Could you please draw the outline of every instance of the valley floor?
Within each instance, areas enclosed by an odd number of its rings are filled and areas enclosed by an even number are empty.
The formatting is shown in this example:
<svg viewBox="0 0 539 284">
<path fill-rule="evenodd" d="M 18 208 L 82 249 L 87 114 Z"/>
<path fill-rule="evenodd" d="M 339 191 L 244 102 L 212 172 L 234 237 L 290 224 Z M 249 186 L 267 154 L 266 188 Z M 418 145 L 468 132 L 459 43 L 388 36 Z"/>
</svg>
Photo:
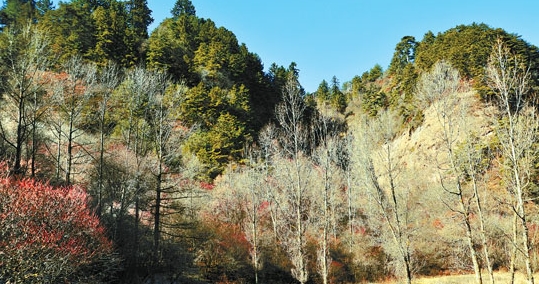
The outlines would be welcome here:
<svg viewBox="0 0 539 284">
<path fill-rule="evenodd" d="M 412 282 L 414 284 L 456 284 L 471 283 L 475 283 L 475 274 L 468 274 L 466 275 L 452 275 L 448 276 L 426 277 L 413 279 Z M 510 283 L 510 272 L 495 272 L 495 283 Z M 526 279 L 526 275 L 522 273 L 517 273 L 516 276 L 515 284 L 523 284 L 527 283 Z M 397 284 L 402 282 L 395 280 L 390 280 L 388 281 L 380 282 L 376 284 Z M 483 277 L 483 283 L 490 283 L 489 277 L 487 272 L 484 272 Z M 539 274 L 535 274 L 534 279 L 536 282 L 539 278 Z"/>
</svg>

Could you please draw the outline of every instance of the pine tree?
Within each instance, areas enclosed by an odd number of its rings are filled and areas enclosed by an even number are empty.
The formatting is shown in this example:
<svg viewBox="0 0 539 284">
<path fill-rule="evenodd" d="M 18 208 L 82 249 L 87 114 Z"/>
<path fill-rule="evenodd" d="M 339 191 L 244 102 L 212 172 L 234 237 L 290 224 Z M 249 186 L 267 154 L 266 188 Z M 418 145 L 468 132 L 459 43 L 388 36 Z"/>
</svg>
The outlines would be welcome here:
<svg viewBox="0 0 539 284">
<path fill-rule="evenodd" d="M 35 1 L 21 0 L 6 0 L 0 12 L 0 25 L 2 28 L 7 26 L 14 25 L 23 25 L 34 20 L 35 20 Z"/>
<path fill-rule="evenodd" d="M 180 16 L 185 14 L 186 15 L 194 16 L 196 15 L 196 11 L 194 6 L 190 0 L 177 0 L 175 4 L 175 5 L 171 11 L 172 16 L 175 18 L 180 17 Z"/>
<path fill-rule="evenodd" d="M 133 65 L 142 61 L 145 57 L 145 50 L 143 50 L 143 44 L 148 38 L 148 27 L 154 20 L 151 16 L 152 11 L 148 7 L 146 0 L 132 0 L 125 4 L 128 16 L 127 23 L 128 27 L 126 33 L 126 43 L 128 51 L 126 60 L 127 65 Z"/>
<path fill-rule="evenodd" d="M 48 11 L 54 10 L 55 7 L 54 6 L 53 1 L 49 0 L 37 0 L 39 1 L 35 1 L 35 12 L 37 17 L 40 18 L 44 16 Z"/>
</svg>

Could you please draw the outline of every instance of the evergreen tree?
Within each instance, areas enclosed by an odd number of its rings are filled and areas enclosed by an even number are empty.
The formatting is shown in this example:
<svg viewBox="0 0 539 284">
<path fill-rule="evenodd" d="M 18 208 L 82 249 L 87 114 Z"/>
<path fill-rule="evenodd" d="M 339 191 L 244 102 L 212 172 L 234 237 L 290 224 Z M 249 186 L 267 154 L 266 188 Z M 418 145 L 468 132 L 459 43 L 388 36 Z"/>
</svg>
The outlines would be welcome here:
<svg viewBox="0 0 539 284">
<path fill-rule="evenodd" d="M 147 0 L 132 0 L 126 3 L 128 14 L 129 15 L 128 22 L 129 26 L 134 32 L 137 36 L 143 39 L 148 39 L 148 27 L 154 20 L 151 16 L 152 10 L 150 10 L 147 4 Z"/>
<path fill-rule="evenodd" d="M 87 3 L 82 3 L 85 1 L 74 1 L 70 3 L 60 2 L 58 9 L 47 12 L 38 24 L 41 30 L 46 30 L 50 36 L 52 42 L 51 47 L 52 53 L 59 58 L 60 64 L 77 55 L 81 55 L 86 59 L 89 57 L 96 44 L 95 33 L 95 24 L 92 18 L 91 10 Z"/>
<path fill-rule="evenodd" d="M 367 82 L 375 82 L 375 81 L 383 76 L 383 69 L 379 64 L 375 64 L 369 71 L 364 73 L 363 79 Z"/>
<path fill-rule="evenodd" d="M 172 16 L 175 18 L 180 17 L 180 16 L 185 14 L 186 15 L 194 16 L 196 15 L 196 11 L 194 6 L 190 0 L 177 0 L 172 10 L 171 11 Z"/>
<path fill-rule="evenodd" d="M 35 21 L 35 1 L 21 0 L 6 0 L 3 6 L 0 11 L 0 25 L 2 28 L 7 26 L 14 25 L 23 25 L 31 21 Z"/>
<path fill-rule="evenodd" d="M 128 16 L 127 22 L 128 28 L 126 32 L 126 36 L 127 40 L 126 44 L 128 49 L 126 61 L 127 65 L 133 65 L 139 62 L 145 58 L 145 50 L 143 50 L 143 44 L 148 38 L 148 27 L 154 20 L 151 16 L 152 11 L 148 7 L 146 0 L 132 0 L 126 3 L 125 3 Z"/>
<path fill-rule="evenodd" d="M 347 105 L 346 97 L 340 88 L 339 82 L 336 76 L 332 76 L 331 87 L 331 93 L 330 95 L 331 99 L 330 103 L 335 109 L 341 113 L 344 113 L 345 110 Z"/>
<path fill-rule="evenodd" d="M 53 1 L 49 0 L 37 0 L 39 1 L 35 1 L 35 8 L 36 16 L 39 18 L 43 17 L 47 12 L 55 9 L 55 7 L 53 3 Z"/>
<path fill-rule="evenodd" d="M 483 97 L 493 95 L 484 82 L 485 67 L 493 46 L 499 37 L 509 44 L 508 45 L 513 53 L 523 57 L 525 61 L 530 63 L 530 67 L 533 69 L 539 66 L 539 49 L 523 40 L 517 35 L 508 33 L 500 28 L 494 28 L 482 23 L 474 23 L 470 25 L 460 25 L 446 31 L 435 36 L 432 32 L 428 32 L 417 46 L 415 60 L 414 64 L 418 72 L 427 72 L 437 62 L 441 60 L 445 60 L 458 70 L 462 77 L 466 79 L 473 79 L 474 87 Z M 538 84 L 539 80 L 539 76 L 537 72 L 532 72 L 532 76 L 531 80 L 532 88 Z"/>
<path fill-rule="evenodd" d="M 415 50 L 417 46 L 417 42 L 413 36 L 404 36 L 401 40 L 395 47 L 395 52 L 391 61 L 389 69 L 390 74 L 394 74 L 398 73 L 404 69 L 406 65 L 415 61 Z"/>
<path fill-rule="evenodd" d="M 95 9 L 92 14 L 92 18 L 95 24 L 95 46 L 90 52 L 92 60 L 102 65 L 106 64 L 107 61 L 112 61 L 120 63 L 125 66 L 131 65 L 131 61 L 134 55 L 128 55 L 129 50 L 126 45 L 127 16 L 124 3 L 113 0 L 107 8 L 100 6 Z"/>
<path fill-rule="evenodd" d="M 147 53 L 148 59 L 148 67 L 152 69 L 160 69 L 167 70 L 174 80 L 184 81 L 190 87 L 196 86 L 199 80 L 192 67 L 192 62 L 195 52 L 198 47 L 198 42 L 200 27 L 200 20 L 193 16 L 182 16 L 175 19 L 167 19 L 161 23 L 151 35 L 148 41 L 148 49 Z"/>
<path fill-rule="evenodd" d="M 322 82 L 320 83 L 316 92 L 316 97 L 318 100 L 323 102 L 329 100 L 330 96 L 330 91 L 328 82 L 326 80 L 322 80 Z"/>
<path fill-rule="evenodd" d="M 108 8 L 109 5 L 111 1 L 112 0 L 72 0 L 71 3 L 74 4 L 87 7 L 91 10 L 89 11 L 93 11 L 99 7 L 103 7 Z"/>
</svg>

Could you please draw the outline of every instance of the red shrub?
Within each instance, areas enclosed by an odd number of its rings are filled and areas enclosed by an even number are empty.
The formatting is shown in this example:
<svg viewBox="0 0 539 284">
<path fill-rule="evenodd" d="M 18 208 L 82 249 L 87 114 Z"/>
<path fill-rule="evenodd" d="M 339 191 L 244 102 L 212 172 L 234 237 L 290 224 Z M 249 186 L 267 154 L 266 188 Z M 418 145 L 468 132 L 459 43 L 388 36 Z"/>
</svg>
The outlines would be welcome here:
<svg viewBox="0 0 539 284">
<path fill-rule="evenodd" d="M 30 179 L 16 180 L 8 178 L 0 178 L 0 282 L 67 282 L 94 279 L 103 275 L 97 275 L 95 271 L 114 268 L 116 263 L 111 242 L 106 237 L 97 217 L 92 214 L 87 205 L 87 194 L 79 187 L 53 187 Z M 112 271 L 103 271 L 108 274 Z"/>
</svg>

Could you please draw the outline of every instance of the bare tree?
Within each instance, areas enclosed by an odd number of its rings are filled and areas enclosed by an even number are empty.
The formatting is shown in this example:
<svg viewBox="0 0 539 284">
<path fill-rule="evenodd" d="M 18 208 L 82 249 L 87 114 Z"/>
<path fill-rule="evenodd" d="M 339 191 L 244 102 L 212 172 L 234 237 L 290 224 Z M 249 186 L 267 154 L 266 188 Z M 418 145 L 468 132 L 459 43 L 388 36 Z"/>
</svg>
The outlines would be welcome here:
<svg viewBox="0 0 539 284">
<path fill-rule="evenodd" d="M 97 164 L 97 207 L 96 211 L 99 217 L 102 211 L 103 205 L 104 176 L 106 145 L 106 135 L 109 131 L 108 126 L 107 119 L 110 106 L 110 99 L 114 90 L 118 87 L 122 80 L 120 73 L 120 70 L 116 64 L 109 62 L 101 71 L 98 76 L 98 86 L 96 91 L 99 99 L 98 106 L 99 139 L 99 144 Z"/>
<path fill-rule="evenodd" d="M 512 243 L 514 247 L 511 266 L 512 281 L 514 281 L 514 256 L 517 251 L 523 255 L 526 269 L 528 283 L 534 283 L 534 271 L 531 261 L 532 248 L 528 225 L 528 216 L 525 205 L 529 195 L 530 178 L 533 167 L 533 159 L 537 153 L 536 145 L 538 138 L 539 123 L 535 109 L 528 106 L 527 96 L 530 89 L 530 70 L 519 56 L 512 54 L 509 48 L 502 40 L 498 39 L 490 56 L 486 70 L 488 86 L 495 92 L 495 99 L 503 116 L 497 126 L 497 132 L 500 143 L 503 160 L 503 166 L 508 174 L 505 176 L 508 192 L 513 196 L 512 207 L 519 226 L 515 223 L 512 235 L 517 236 L 520 230 L 520 242 L 515 237 Z"/>
<path fill-rule="evenodd" d="M 342 177 L 340 168 L 338 167 L 339 163 L 340 146 L 342 146 L 339 135 L 341 134 L 342 129 L 340 129 L 341 122 L 336 119 L 320 115 L 315 122 L 314 129 L 315 143 L 319 145 L 313 153 L 314 166 L 317 167 L 321 179 L 320 186 L 315 186 L 317 200 L 314 201 L 318 203 L 315 207 L 318 211 L 313 212 L 317 220 L 316 225 L 323 234 L 320 235 L 315 232 L 315 238 L 318 239 L 318 264 L 321 278 L 324 284 L 328 283 L 329 279 L 331 259 L 330 254 L 330 250 L 331 240 L 337 240 L 337 221 L 341 216 L 339 206 L 344 201 L 340 200 L 338 192 L 342 185 Z"/>
<path fill-rule="evenodd" d="M 173 130 L 177 122 L 173 114 L 180 101 L 180 97 L 185 90 L 182 88 L 174 88 L 165 73 L 149 71 L 146 75 L 149 79 L 146 91 L 148 96 L 148 109 L 146 117 L 151 133 L 150 140 L 153 147 L 155 162 L 155 166 L 153 172 L 155 179 L 155 203 L 153 211 L 154 215 L 153 247 L 154 253 L 154 266 L 159 263 L 162 217 L 163 193 L 170 193 L 175 187 L 166 185 L 167 175 L 172 174 L 172 167 L 168 166 L 170 160 L 174 158 L 178 144 L 173 142 L 178 142 L 173 139 Z"/>
<path fill-rule="evenodd" d="M 354 190 L 356 186 L 354 180 L 353 171 L 353 167 L 352 154 L 354 150 L 353 147 L 353 135 L 349 134 L 345 138 L 341 140 L 342 145 L 339 154 L 338 159 L 338 163 L 339 167 L 343 170 L 346 186 L 346 196 L 347 214 L 348 228 L 347 226 L 348 234 L 348 241 L 349 253 L 352 253 L 355 242 L 355 229 L 357 225 L 356 222 L 356 213 L 357 211 L 355 199 L 357 194 L 355 190 Z"/>
<path fill-rule="evenodd" d="M 364 126 L 364 132 L 361 138 L 363 142 L 359 150 L 363 152 L 362 170 L 369 195 L 377 209 L 375 214 L 381 217 L 385 226 L 388 230 L 395 249 L 396 257 L 402 267 L 402 274 L 408 284 L 410 284 L 412 279 L 411 236 L 413 227 L 411 221 L 410 190 L 402 162 L 401 155 L 393 144 L 393 140 L 397 134 L 397 119 L 389 112 L 385 112 L 373 121 L 366 122 Z"/>
<path fill-rule="evenodd" d="M 113 94 L 115 96 L 112 102 L 118 104 L 114 106 L 116 110 L 113 114 L 117 123 L 115 131 L 127 148 L 123 153 L 116 153 L 123 163 L 122 167 L 130 170 L 127 184 L 120 186 L 117 191 L 113 188 L 107 188 L 109 199 L 110 214 L 114 217 L 113 210 L 113 202 L 119 202 L 121 208 L 126 208 L 134 204 L 135 217 L 134 224 L 134 237 L 132 255 L 133 266 L 137 267 L 139 260 L 140 250 L 140 233 L 141 211 L 144 210 L 149 199 L 147 195 L 153 184 L 150 180 L 152 178 L 146 178 L 150 171 L 151 166 L 148 157 L 152 149 L 152 145 L 150 140 L 151 132 L 150 128 L 145 119 L 146 117 L 148 97 L 147 90 L 151 87 L 149 79 L 144 68 L 134 68 L 126 73 L 123 81 Z M 122 215 L 117 213 L 115 221 L 116 225 L 121 221 Z"/>
<path fill-rule="evenodd" d="M 242 216 L 240 224 L 247 240 L 251 246 L 250 252 L 251 260 L 254 270 L 255 283 L 260 283 L 259 274 L 261 267 L 261 243 L 263 231 L 262 221 L 267 211 L 262 208 L 265 201 L 265 190 L 261 186 L 264 181 L 265 175 L 264 163 L 261 159 L 260 152 L 252 147 L 247 147 L 246 152 L 246 159 L 248 162 L 246 165 L 235 170 L 231 166 L 226 174 L 226 183 L 229 185 L 227 191 L 232 191 L 239 204 L 236 209 L 242 212 L 236 215 Z M 217 199 L 222 200 L 222 196 L 216 196 Z M 234 201 L 230 203 L 236 204 Z"/>
<path fill-rule="evenodd" d="M 458 209 L 453 207 L 449 202 L 444 202 L 451 210 L 458 213 L 461 217 L 461 222 L 466 234 L 466 239 L 477 283 L 483 283 L 479 258 L 474 239 L 475 234 L 471 218 L 473 212 L 469 205 L 473 202 L 480 205 L 479 196 L 472 192 L 466 192 L 465 185 L 467 176 L 457 152 L 460 143 L 466 134 L 462 126 L 467 122 L 461 120 L 463 112 L 467 112 L 468 108 L 464 101 L 458 97 L 459 86 L 461 79 L 456 69 L 444 61 L 440 61 L 434 65 L 431 71 L 423 75 L 418 84 L 418 96 L 424 100 L 424 106 L 430 106 L 434 108 L 438 122 L 441 127 L 441 141 L 446 154 L 440 158 L 438 154 L 434 158 L 437 164 L 440 183 L 445 193 L 456 199 Z M 491 282 L 494 279 L 491 274 Z"/>
<path fill-rule="evenodd" d="M 290 74 L 286 84 L 283 89 L 282 103 L 276 107 L 276 115 L 281 131 L 279 136 L 284 158 L 291 159 L 291 163 L 284 161 L 279 165 L 283 167 L 276 171 L 281 185 L 281 195 L 287 196 L 286 202 L 281 203 L 280 213 L 283 220 L 280 227 L 281 242 L 284 246 L 294 267 L 291 272 L 293 276 L 301 283 L 307 282 L 308 278 L 306 247 L 307 242 L 306 238 L 307 226 L 310 216 L 308 212 L 309 171 L 311 167 L 304 156 L 308 146 L 309 128 L 305 125 L 306 106 L 303 100 L 302 89 L 295 74 Z"/>
<path fill-rule="evenodd" d="M 264 180 L 263 182 L 264 196 L 268 204 L 268 208 L 271 220 L 274 240 L 277 242 L 278 238 L 277 222 L 278 216 L 279 200 L 274 189 L 275 180 L 271 173 L 271 169 L 273 166 L 273 160 L 278 153 L 277 144 L 278 131 L 275 125 L 269 124 L 262 129 L 259 136 L 259 143 L 261 148 L 263 163 Z"/>
<path fill-rule="evenodd" d="M 60 134 L 65 138 L 66 147 L 65 164 L 64 168 L 65 176 L 64 182 L 70 185 L 73 177 L 73 167 L 75 160 L 75 155 L 74 150 L 77 146 L 76 140 L 84 133 L 80 127 L 81 123 L 84 118 L 84 111 L 88 106 L 90 100 L 94 94 L 94 87 L 96 83 L 96 75 L 97 69 L 95 65 L 84 63 L 82 57 L 74 57 L 66 62 L 63 73 L 59 74 L 54 91 L 53 97 L 54 107 L 61 119 L 61 124 L 65 125 L 65 128 L 59 127 Z"/>
<path fill-rule="evenodd" d="M 40 75 L 50 66 L 49 57 L 48 38 L 29 24 L 20 30 L 14 28 L 6 30 L 6 47 L 1 54 L 3 63 L 2 74 L 5 79 L 1 81 L 4 94 L 2 107 L 6 113 L 13 114 L 9 118 L 14 125 L 13 130 L 8 127 L 5 122 L 0 122 L 0 133 L 1 137 L 7 145 L 14 149 L 14 155 L 11 167 L 11 172 L 15 174 L 23 174 L 24 170 L 22 166 L 22 162 L 24 147 L 30 134 L 31 127 L 36 119 L 35 115 L 32 111 L 32 107 L 39 103 L 42 85 L 45 83 L 40 80 Z"/>
<path fill-rule="evenodd" d="M 258 188 L 258 184 L 261 179 L 256 177 L 259 173 L 257 168 L 250 168 L 248 172 L 248 195 L 245 196 L 247 200 L 245 200 L 246 210 L 249 223 L 249 228 L 246 235 L 252 247 L 251 254 L 255 277 L 255 283 L 259 284 L 260 256 L 260 233 L 261 229 L 260 222 L 261 217 L 259 211 L 262 200 L 262 195 Z M 255 161 L 251 158 L 251 167 L 253 166 Z"/>
</svg>

